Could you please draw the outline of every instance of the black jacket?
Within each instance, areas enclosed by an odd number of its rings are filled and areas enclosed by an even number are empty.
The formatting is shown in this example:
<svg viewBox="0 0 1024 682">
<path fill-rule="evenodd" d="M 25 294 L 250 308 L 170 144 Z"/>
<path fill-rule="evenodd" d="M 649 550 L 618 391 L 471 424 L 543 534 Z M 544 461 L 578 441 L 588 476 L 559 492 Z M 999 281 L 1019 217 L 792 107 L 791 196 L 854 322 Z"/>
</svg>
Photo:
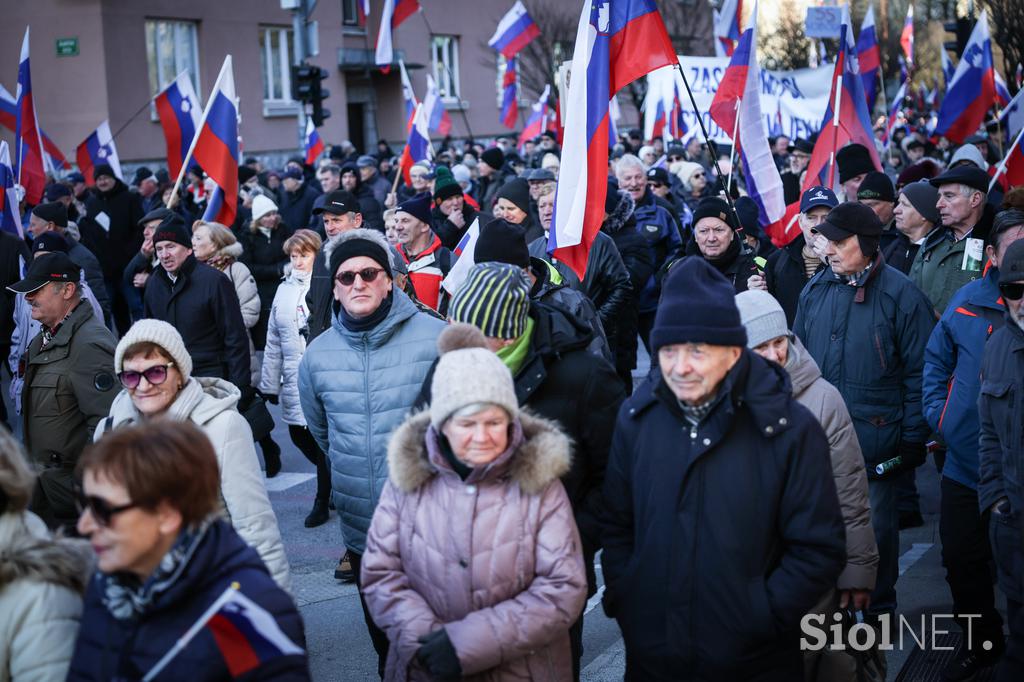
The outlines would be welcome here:
<svg viewBox="0 0 1024 682">
<path fill-rule="evenodd" d="M 791 242 L 768 257 L 764 272 L 768 292 L 772 294 L 780 304 L 786 314 L 787 326 L 791 329 L 795 320 L 800 293 L 810 280 L 806 275 L 802 252 L 806 242 L 801 232 Z M 825 264 L 819 264 L 816 272 L 823 268 Z"/>
<path fill-rule="evenodd" d="M 158 267 L 147 281 L 144 297 L 144 317 L 165 320 L 178 330 L 193 361 L 193 376 L 226 378 L 242 390 L 250 386 L 250 365 L 249 338 L 242 318 L 238 296 L 230 279 L 220 271 L 198 261 L 191 254 L 179 269 L 177 280 L 172 282 L 163 267 Z"/>
<path fill-rule="evenodd" d="M 262 311 L 270 311 L 275 294 L 284 274 L 285 265 L 289 263 L 289 256 L 283 251 L 283 244 L 294 232 L 282 221 L 268 236 L 258 229 L 243 228 L 237 236 L 244 250 L 239 260 L 247 266 L 256 281 L 260 299 Z"/>
<path fill-rule="evenodd" d="M 754 261 L 756 254 L 746 245 L 738 234 L 734 232 L 732 241 L 724 254 L 716 259 L 704 259 L 727 278 L 734 287 L 737 294 L 747 290 L 747 281 L 751 275 L 756 274 L 758 269 Z M 705 257 L 701 254 L 695 239 L 690 241 L 686 248 L 686 257 Z"/>
<path fill-rule="evenodd" d="M 1007 315 L 1007 323 L 992 334 L 986 345 L 981 370 L 981 390 L 978 404 L 981 427 L 979 451 L 980 464 L 979 501 L 982 512 L 1004 498 L 1008 499 L 1010 512 L 1019 520 L 1024 509 L 1024 481 L 1020 478 L 1024 467 L 1024 367 L 1024 331 Z"/>
<path fill-rule="evenodd" d="M 31 260 L 30 253 L 24 241 L 13 234 L 0 230 L 0 348 L 5 349 L 10 346 L 13 333 L 15 326 L 13 318 L 15 299 L 15 294 L 6 288 L 11 285 L 22 279 L 21 271 L 22 263 L 27 267 Z M 2 358 L 6 359 L 6 350 Z"/>
<path fill-rule="evenodd" d="M 617 619 L 627 646 L 626 680 L 800 680 L 803 676 L 798 640 L 800 619 L 835 583 L 845 563 L 844 526 L 830 464 L 828 440 L 814 416 L 792 398 L 786 371 L 744 349 L 738 362 L 726 376 L 710 413 L 694 428 L 683 415 L 676 400 L 660 378 L 644 383 L 620 409 L 604 483 L 602 537 L 606 612 Z"/>
<path fill-rule="evenodd" d="M 592 334 L 592 338 L 587 348 L 591 353 L 613 363 L 613 355 L 597 310 L 592 301 L 580 291 L 564 283 L 556 267 L 544 259 L 533 256 L 531 260 L 531 273 L 537 278 L 530 292 L 530 298 L 546 305 L 556 307 L 573 316 L 575 320 L 582 323 Z"/>
<path fill-rule="evenodd" d="M 606 333 L 610 338 L 615 338 L 615 328 L 621 315 L 629 304 L 633 290 L 630 277 L 613 239 L 604 232 L 597 232 L 588 256 L 587 268 L 581 287 L 583 292 L 596 306 Z"/>
<path fill-rule="evenodd" d="M 132 191 L 120 180 L 116 180 L 113 188 L 107 192 L 94 191 L 86 202 L 87 219 L 100 224 L 98 217 L 102 212 L 109 220 L 109 229 L 103 229 L 96 233 L 102 235 L 101 243 L 87 244 L 99 260 L 106 280 L 119 281 L 126 266 L 142 245 L 142 229 L 138 224 L 144 214 L 141 197 Z"/>
<path fill-rule="evenodd" d="M 456 226 L 436 207 L 432 210 L 432 229 L 439 238 L 445 248 L 454 251 L 474 220 L 479 218 L 481 229 L 495 218 L 490 214 L 475 210 L 469 203 L 464 203 L 462 211 L 464 219 L 464 226 L 460 228 Z"/>
<path fill-rule="evenodd" d="M 321 333 L 331 327 L 331 304 L 333 300 L 333 280 L 328 270 L 328 260 L 322 248 L 315 256 L 310 282 L 310 286 L 306 296 L 306 303 L 309 314 L 307 318 L 308 331 L 307 344 L 311 342 Z"/>
<path fill-rule="evenodd" d="M 142 273 L 152 273 L 154 266 L 152 257 L 147 257 L 139 250 L 125 268 L 122 278 L 122 284 L 126 287 L 133 287 L 134 275 Z"/>
<path fill-rule="evenodd" d="M 283 223 L 289 226 L 303 226 L 309 224 L 315 200 L 321 193 L 307 182 L 303 182 L 296 192 L 289 192 L 284 190 L 282 185 L 280 193 L 279 212 Z"/>
<path fill-rule="evenodd" d="M 911 266 L 922 245 L 913 243 L 902 233 L 890 242 L 888 246 L 883 251 L 883 255 L 887 264 L 898 270 L 904 274 L 909 276 Z"/>
<path fill-rule="evenodd" d="M 613 329 L 605 332 L 615 336 L 614 341 L 610 341 L 616 356 L 615 366 L 621 375 L 628 374 L 636 367 L 638 324 L 638 310 L 637 303 L 639 294 L 655 272 L 655 263 L 647 239 L 637 231 L 635 218 L 633 213 L 634 201 L 628 192 L 620 192 L 620 202 L 615 211 L 606 218 L 600 230 L 610 236 L 615 244 L 630 279 L 631 290 Z"/>
</svg>

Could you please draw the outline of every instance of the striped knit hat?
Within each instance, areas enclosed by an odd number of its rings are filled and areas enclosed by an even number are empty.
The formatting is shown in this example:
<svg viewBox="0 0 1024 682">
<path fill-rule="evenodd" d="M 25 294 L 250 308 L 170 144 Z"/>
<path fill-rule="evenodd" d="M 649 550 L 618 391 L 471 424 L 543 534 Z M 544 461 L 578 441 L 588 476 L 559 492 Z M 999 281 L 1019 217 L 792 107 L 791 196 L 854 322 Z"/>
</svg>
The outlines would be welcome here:
<svg viewBox="0 0 1024 682">
<path fill-rule="evenodd" d="M 521 268 L 506 263 L 488 262 L 474 265 L 463 284 L 456 293 L 449 308 L 450 321 L 468 323 L 480 329 L 486 337 L 505 339 L 517 339 L 525 332 L 529 313 L 529 287 Z"/>
</svg>

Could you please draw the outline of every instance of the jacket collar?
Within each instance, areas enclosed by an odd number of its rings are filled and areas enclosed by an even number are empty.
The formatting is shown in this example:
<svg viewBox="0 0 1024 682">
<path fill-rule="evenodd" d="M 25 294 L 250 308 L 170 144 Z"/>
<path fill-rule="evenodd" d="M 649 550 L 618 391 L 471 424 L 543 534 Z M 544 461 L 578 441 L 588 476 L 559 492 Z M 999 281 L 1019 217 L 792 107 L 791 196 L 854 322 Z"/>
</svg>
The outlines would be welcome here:
<svg viewBox="0 0 1024 682">
<path fill-rule="evenodd" d="M 859 284 L 855 287 L 856 291 L 854 298 L 854 303 L 863 303 L 866 298 L 866 291 L 871 284 L 878 278 L 880 274 L 885 268 L 885 261 L 880 249 L 876 254 L 870 269 L 863 282 Z M 832 270 L 830 266 L 827 266 L 826 281 L 838 286 L 850 287 L 850 285 L 841 280 L 839 276 Z"/>
<path fill-rule="evenodd" d="M 969 288 L 966 303 L 999 311 L 1006 310 L 998 288 L 998 280 L 999 274 L 997 268 L 989 266 L 984 277 L 974 283 L 968 284 Z"/>
<path fill-rule="evenodd" d="M 364 332 L 350 331 L 342 324 L 339 313 L 333 311 L 334 302 L 332 306 L 331 327 L 351 344 L 364 343 L 373 349 L 381 347 L 386 343 L 401 324 L 418 313 L 418 309 L 405 293 L 396 287 L 393 287 L 392 292 L 393 299 L 391 309 L 387 316 L 376 327 Z"/>
<path fill-rule="evenodd" d="M 56 333 L 46 347 L 46 352 L 55 348 L 69 345 L 75 332 L 89 319 L 94 317 L 94 313 L 90 304 L 83 298 L 63 321 Z M 41 335 L 37 337 L 40 341 L 36 346 L 37 348 L 41 344 Z"/>
<path fill-rule="evenodd" d="M 170 276 L 162 266 L 159 267 L 159 272 L 165 279 L 165 281 L 173 287 L 182 279 L 188 279 L 197 266 L 198 262 L 194 254 L 190 254 L 183 263 L 179 269 L 176 276 L 176 280 L 172 282 Z"/>
</svg>

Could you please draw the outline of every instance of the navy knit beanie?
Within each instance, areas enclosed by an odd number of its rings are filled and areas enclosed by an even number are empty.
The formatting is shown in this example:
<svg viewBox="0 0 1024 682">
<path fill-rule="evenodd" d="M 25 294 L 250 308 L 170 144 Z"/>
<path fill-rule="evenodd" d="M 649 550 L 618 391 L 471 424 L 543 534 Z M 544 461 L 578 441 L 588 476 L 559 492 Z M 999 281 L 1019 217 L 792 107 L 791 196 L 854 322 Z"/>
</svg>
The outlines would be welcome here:
<svg viewBox="0 0 1024 682">
<path fill-rule="evenodd" d="M 735 302 L 735 289 L 728 280 L 702 257 L 691 255 L 671 268 L 662 286 L 662 292 L 650 338 L 652 350 L 656 352 L 660 347 L 673 344 L 702 343 L 711 345 L 746 347 L 747 335 Z"/>
<path fill-rule="evenodd" d="M 529 214 L 531 209 L 529 187 L 528 181 L 519 178 L 515 178 L 508 181 L 501 187 L 496 196 L 496 199 L 505 199 L 509 201 L 525 213 Z"/>
</svg>

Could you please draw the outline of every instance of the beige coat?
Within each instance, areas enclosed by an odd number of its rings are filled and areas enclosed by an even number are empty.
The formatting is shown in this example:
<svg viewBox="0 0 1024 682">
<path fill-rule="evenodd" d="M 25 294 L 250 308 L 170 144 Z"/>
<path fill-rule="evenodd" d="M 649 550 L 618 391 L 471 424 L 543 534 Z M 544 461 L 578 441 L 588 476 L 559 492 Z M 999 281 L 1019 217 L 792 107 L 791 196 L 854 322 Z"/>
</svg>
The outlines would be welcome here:
<svg viewBox="0 0 1024 682">
<path fill-rule="evenodd" d="M 478 468 L 464 481 L 451 469 L 440 449 L 426 412 L 411 417 L 394 432 L 388 448 L 389 478 L 370 526 L 362 568 L 363 589 L 370 612 L 391 641 L 385 680 L 431 679 L 415 659 L 419 638 L 443 627 L 458 656 L 465 680 L 572 680 L 572 666 L 568 630 L 579 616 L 587 593 L 580 541 L 569 500 L 559 479 L 570 467 L 570 442 L 554 423 L 524 414 L 509 450 L 485 468 Z"/>
</svg>

